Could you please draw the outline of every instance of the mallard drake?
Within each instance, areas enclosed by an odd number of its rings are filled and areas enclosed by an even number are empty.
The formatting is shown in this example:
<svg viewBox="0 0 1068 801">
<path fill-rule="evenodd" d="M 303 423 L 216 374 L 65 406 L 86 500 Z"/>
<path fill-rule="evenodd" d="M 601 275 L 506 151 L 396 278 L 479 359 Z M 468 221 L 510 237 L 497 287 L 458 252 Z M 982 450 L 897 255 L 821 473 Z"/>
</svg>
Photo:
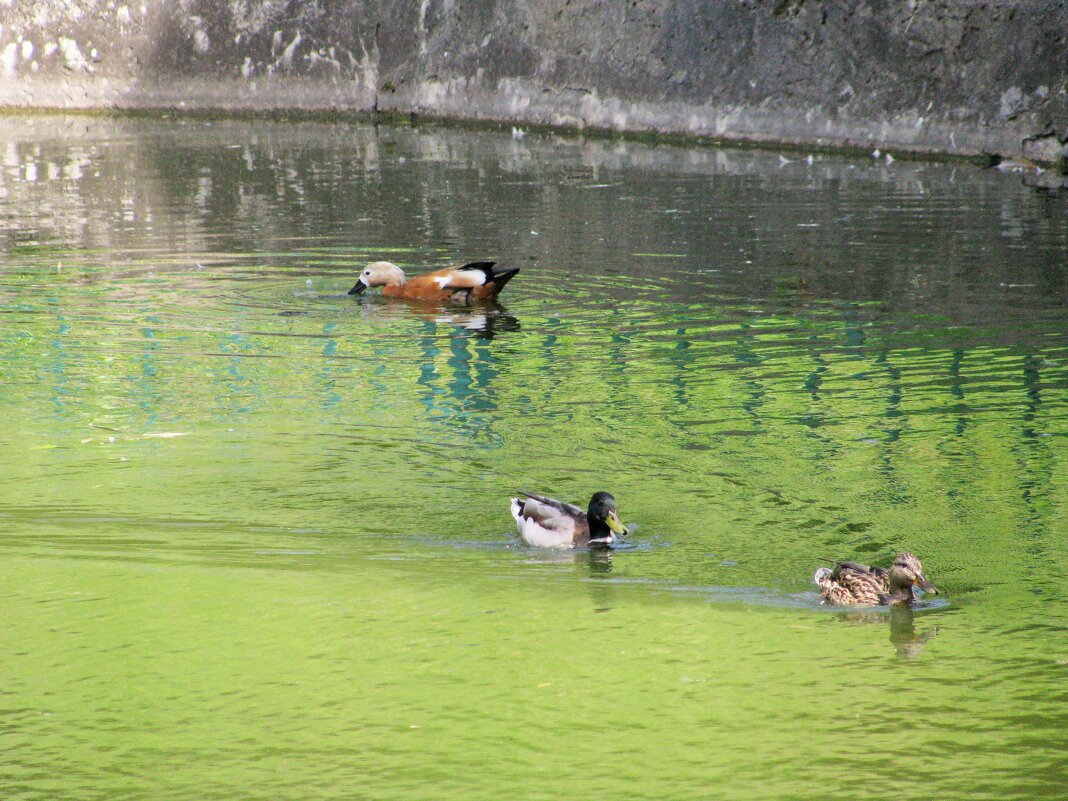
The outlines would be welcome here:
<svg viewBox="0 0 1068 801">
<path fill-rule="evenodd" d="M 382 294 L 388 297 L 456 303 L 493 300 L 512 277 L 519 272 L 519 268 L 494 272 L 493 268 L 496 262 L 488 261 L 471 262 L 462 266 L 446 268 L 407 279 L 404 273 L 397 265 L 387 261 L 377 261 L 368 264 L 348 294 L 360 294 L 370 287 L 383 286 Z"/>
<path fill-rule="evenodd" d="M 855 605 L 859 606 L 894 605 L 909 605 L 916 600 L 916 587 L 928 593 L 937 594 L 937 589 L 924 577 L 921 562 L 912 554 L 907 552 L 896 555 L 889 570 L 853 562 L 838 562 L 833 569 L 822 567 L 815 572 L 813 579 L 820 588 L 820 602 L 836 606 Z"/>
<path fill-rule="evenodd" d="M 616 535 L 625 536 L 629 532 L 619 518 L 614 497 L 609 492 L 598 492 L 593 495 L 585 512 L 580 507 L 543 496 L 522 492 L 524 498 L 512 497 L 510 508 L 521 538 L 529 546 L 551 548 L 606 547 L 616 540 Z"/>
</svg>

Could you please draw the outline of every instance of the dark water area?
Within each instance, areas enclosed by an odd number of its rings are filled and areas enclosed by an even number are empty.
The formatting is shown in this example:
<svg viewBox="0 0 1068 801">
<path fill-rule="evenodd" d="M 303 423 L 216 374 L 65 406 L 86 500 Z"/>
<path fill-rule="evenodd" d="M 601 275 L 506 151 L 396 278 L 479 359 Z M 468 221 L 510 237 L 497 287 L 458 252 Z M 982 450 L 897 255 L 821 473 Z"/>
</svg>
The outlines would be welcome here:
<svg viewBox="0 0 1068 801">
<path fill-rule="evenodd" d="M 0 122 L 0 615 L 7 625 L 0 661 L 0 784 L 4 798 L 738 798 L 1061 798 L 1066 780 L 1068 653 L 1068 197 L 970 166 L 708 149 L 421 127 L 30 116 Z M 540 551 L 517 545 L 507 497 L 520 488 L 584 504 L 594 490 L 611 490 L 632 533 L 613 553 Z M 383 258 L 412 274 L 476 258 L 522 268 L 493 307 L 436 307 L 345 295 L 363 265 Z M 835 611 L 817 605 L 812 572 L 832 558 L 886 563 L 896 551 L 913 550 L 941 592 L 912 610 Z"/>
</svg>

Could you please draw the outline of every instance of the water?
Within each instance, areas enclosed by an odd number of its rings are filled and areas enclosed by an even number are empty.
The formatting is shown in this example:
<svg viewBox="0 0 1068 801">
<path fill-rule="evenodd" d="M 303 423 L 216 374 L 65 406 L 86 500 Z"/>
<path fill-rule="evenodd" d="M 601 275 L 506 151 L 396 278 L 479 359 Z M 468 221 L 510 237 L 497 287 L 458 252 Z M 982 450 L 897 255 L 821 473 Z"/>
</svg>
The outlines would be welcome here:
<svg viewBox="0 0 1068 801">
<path fill-rule="evenodd" d="M 1068 519 L 1068 199 L 977 168 L 768 154 L 411 127 L 45 117 L 4 120 L 0 128 L 0 611 L 6 627 L 0 667 L 0 785 L 5 799 L 612 798 L 1062 798 L 1068 730 Z M 412 273 L 470 258 L 523 268 L 494 310 L 412 307 L 345 295 L 365 261 L 390 257 Z M 612 490 L 633 536 L 615 553 L 541 553 L 515 546 L 507 498 L 518 487 L 584 503 L 595 489 Z M 884 562 L 903 548 L 915 551 L 942 594 L 913 613 L 837 613 L 816 606 L 810 575 L 827 558 Z"/>
</svg>

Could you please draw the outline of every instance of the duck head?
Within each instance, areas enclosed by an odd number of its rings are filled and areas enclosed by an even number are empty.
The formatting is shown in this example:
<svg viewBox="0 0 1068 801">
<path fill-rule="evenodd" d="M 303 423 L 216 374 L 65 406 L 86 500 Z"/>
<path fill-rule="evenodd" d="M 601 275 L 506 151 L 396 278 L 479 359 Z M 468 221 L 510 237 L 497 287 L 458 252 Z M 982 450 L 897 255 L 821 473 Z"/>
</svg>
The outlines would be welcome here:
<svg viewBox="0 0 1068 801">
<path fill-rule="evenodd" d="M 358 281 L 347 294 L 353 295 L 361 293 L 370 287 L 380 286 L 392 284 L 404 284 L 406 280 L 405 273 L 396 265 L 386 260 L 369 263 L 360 276 Z"/>
<path fill-rule="evenodd" d="M 888 577 L 889 581 L 891 603 L 898 602 L 910 602 L 915 600 L 915 587 L 928 593 L 937 594 L 938 590 L 925 578 L 920 561 L 913 554 L 905 552 L 897 555 L 890 568 Z"/>
<path fill-rule="evenodd" d="M 609 545 L 615 539 L 614 535 L 625 536 L 629 533 L 619 518 L 614 497 L 609 492 L 597 492 L 592 497 L 588 506 L 587 517 L 590 529 L 590 546 Z"/>
</svg>

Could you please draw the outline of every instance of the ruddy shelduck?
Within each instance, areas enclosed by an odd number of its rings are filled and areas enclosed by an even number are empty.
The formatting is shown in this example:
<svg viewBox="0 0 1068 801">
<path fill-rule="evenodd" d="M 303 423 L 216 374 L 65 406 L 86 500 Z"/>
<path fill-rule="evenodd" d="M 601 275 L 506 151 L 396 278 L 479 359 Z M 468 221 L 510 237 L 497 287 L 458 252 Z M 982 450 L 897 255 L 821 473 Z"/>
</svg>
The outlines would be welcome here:
<svg viewBox="0 0 1068 801">
<path fill-rule="evenodd" d="M 386 261 L 377 261 L 368 264 L 348 294 L 360 294 L 369 288 L 381 286 L 383 295 L 387 297 L 447 303 L 468 303 L 482 301 L 492 301 L 511 278 L 519 272 L 519 268 L 497 271 L 492 270 L 496 262 L 488 261 L 471 262 L 458 267 L 446 268 L 407 279 L 404 273 L 396 264 Z"/>
</svg>

